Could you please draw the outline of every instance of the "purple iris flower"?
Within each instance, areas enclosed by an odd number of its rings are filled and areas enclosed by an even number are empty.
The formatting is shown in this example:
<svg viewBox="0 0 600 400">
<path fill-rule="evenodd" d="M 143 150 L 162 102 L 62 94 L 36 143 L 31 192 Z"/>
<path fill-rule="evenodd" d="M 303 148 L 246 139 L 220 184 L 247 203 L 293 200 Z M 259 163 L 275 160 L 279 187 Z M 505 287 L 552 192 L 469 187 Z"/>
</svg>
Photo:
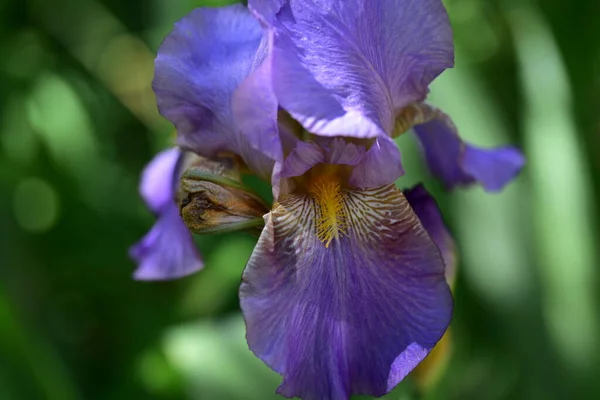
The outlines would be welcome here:
<svg viewBox="0 0 600 400">
<path fill-rule="evenodd" d="M 194 244 L 191 233 L 182 220 L 175 198 L 184 157 L 184 153 L 175 148 L 160 153 L 152 160 L 143 173 L 140 185 L 140 192 L 147 205 L 156 215 L 157 221 L 149 233 L 130 249 L 130 255 L 139 265 L 133 276 L 139 280 L 159 280 L 167 278 L 178 278 L 188 275 L 201 269 L 203 265 L 200 255 Z"/>
<path fill-rule="evenodd" d="M 430 82 L 453 63 L 452 31 L 441 0 L 250 0 L 248 8 L 238 5 L 215 9 L 197 9 L 177 23 L 158 51 L 154 84 L 159 110 L 177 127 L 179 147 L 207 158 L 234 154 L 246 170 L 272 183 L 275 203 L 264 218 L 265 226 L 243 274 L 239 295 L 250 349 L 284 379 L 278 391 L 282 396 L 309 399 L 348 399 L 353 393 L 381 396 L 398 384 L 433 348 L 449 326 L 452 312 L 452 297 L 444 274 L 452 275 L 454 243 L 433 200 L 421 185 L 402 194 L 393 183 L 404 173 L 394 137 L 413 127 L 431 171 L 449 188 L 479 182 L 487 191 L 499 191 L 522 167 L 524 159 L 515 148 L 480 149 L 463 142 L 448 116 L 424 102 Z M 170 150 L 151 163 L 142 180 L 142 192 L 149 206 L 159 215 L 157 224 L 132 252 L 141 265 L 136 276 L 169 279 L 197 270 L 201 264 L 176 209 L 173 192 L 180 172 L 173 161 L 177 150 Z"/>
</svg>

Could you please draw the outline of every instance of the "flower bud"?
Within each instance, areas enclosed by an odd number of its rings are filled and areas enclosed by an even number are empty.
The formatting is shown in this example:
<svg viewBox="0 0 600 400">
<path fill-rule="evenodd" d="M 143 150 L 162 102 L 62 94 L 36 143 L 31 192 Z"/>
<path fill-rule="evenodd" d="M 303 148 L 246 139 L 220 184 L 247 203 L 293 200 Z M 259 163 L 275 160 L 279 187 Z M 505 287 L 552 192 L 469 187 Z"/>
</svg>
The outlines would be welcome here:
<svg viewBox="0 0 600 400">
<path fill-rule="evenodd" d="M 221 157 L 213 159 L 208 159 L 192 154 L 186 161 L 185 170 L 181 176 L 178 194 L 178 201 L 182 217 L 188 229 L 197 234 L 206 234 L 221 233 L 240 230 L 246 230 L 252 233 L 260 233 L 264 224 L 262 216 L 268 212 L 268 208 L 264 202 L 247 188 L 240 181 L 237 161 L 230 157 Z"/>
</svg>

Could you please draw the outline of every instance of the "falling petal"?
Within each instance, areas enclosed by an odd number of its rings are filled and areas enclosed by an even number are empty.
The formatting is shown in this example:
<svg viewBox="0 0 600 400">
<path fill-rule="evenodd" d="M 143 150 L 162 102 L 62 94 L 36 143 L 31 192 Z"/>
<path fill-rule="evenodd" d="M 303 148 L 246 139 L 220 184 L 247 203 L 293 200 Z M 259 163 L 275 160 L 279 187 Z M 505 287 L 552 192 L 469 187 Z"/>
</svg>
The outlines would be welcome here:
<svg viewBox="0 0 600 400">
<path fill-rule="evenodd" d="M 440 179 L 448 189 L 463 185 L 468 185 L 476 182 L 482 185 L 486 191 L 493 192 L 499 191 L 515 177 L 524 165 L 525 159 L 519 151 L 512 147 L 503 147 L 491 149 L 482 149 L 464 142 L 460 137 L 454 124 L 446 114 L 423 103 L 421 107 L 431 108 L 433 117 L 429 121 L 414 126 L 413 128 L 423 148 L 427 163 L 433 175 Z"/>
<path fill-rule="evenodd" d="M 383 395 L 394 387 L 422 360 L 441 338 L 449 323 L 452 311 L 452 298 L 444 277 L 444 266 L 438 250 L 425 231 L 403 195 L 392 185 L 365 191 L 341 191 L 336 236 L 329 242 L 324 242 L 318 228 L 322 215 L 327 212 L 315 197 L 292 195 L 280 201 L 266 217 L 266 226 L 244 272 L 240 293 L 241 305 L 247 326 L 247 340 L 252 351 L 274 370 L 283 375 L 283 382 L 277 392 L 288 397 L 297 396 L 306 400 L 347 399 L 353 394 Z"/>
<path fill-rule="evenodd" d="M 130 249 L 130 256 L 138 262 L 138 267 L 134 274 L 134 278 L 140 280 L 159 280 L 174 279 L 189 275 L 201 269 L 203 265 L 200 255 L 193 241 L 191 234 L 180 217 L 178 209 L 174 202 L 160 217 L 148 234 Z"/>
</svg>

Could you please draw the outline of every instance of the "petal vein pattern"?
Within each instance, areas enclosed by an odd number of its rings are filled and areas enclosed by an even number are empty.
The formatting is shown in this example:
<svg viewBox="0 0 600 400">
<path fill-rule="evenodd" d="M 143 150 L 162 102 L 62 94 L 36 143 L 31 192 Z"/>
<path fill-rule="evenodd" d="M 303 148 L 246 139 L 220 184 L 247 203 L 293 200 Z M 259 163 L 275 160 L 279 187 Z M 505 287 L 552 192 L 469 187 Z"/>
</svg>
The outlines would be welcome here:
<svg viewBox="0 0 600 400">
<path fill-rule="evenodd" d="M 449 289 L 444 279 L 444 265 L 438 250 L 421 225 L 402 193 L 392 185 L 369 190 L 343 190 L 342 199 L 346 221 L 345 233 L 330 241 L 329 246 L 318 236 L 318 222 L 322 211 L 319 201 L 310 196 L 292 195 L 279 202 L 266 218 L 266 226 L 244 273 L 240 293 L 241 305 L 247 325 L 247 337 L 250 348 L 273 369 L 283 375 L 284 380 L 277 392 L 285 396 L 297 396 L 306 400 L 329 399 L 347 399 L 353 394 L 382 395 L 390 390 L 423 359 L 443 334 L 450 322 L 452 301 Z"/>
<path fill-rule="evenodd" d="M 281 105 L 308 130 L 322 136 L 344 135 L 361 138 L 371 138 L 392 132 L 395 112 L 411 102 L 423 100 L 428 92 L 427 86 L 443 69 L 453 66 L 453 49 L 451 28 L 444 8 L 440 0 L 383 0 L 367 2 L 358 0 L 249 0 L 249 7 L 275 33 L 272 52 L 273 74 L 273 88 Z"/>
<path fill-rule="evenodd" d="M 232 103 L 234 93 L 261 62 L 257 59 L 264 51 L 259 48 L 263 42 L 263 31 L 258 23 L 244 6 L 239 4 L 221 8 L 198 8 L 178 22 L 160 46 L 155 63 L 155 74 L 153 85 L 160 113 L 174 124 L 178 132 L 178 143 L 182 148 L 191 150 L 202 156 L 213 157 L 225 151 L 239 155 L 253 172 L 266 180 L 270 177 L 273 164 L 272 158 L 279 153 L 280 144 L 275 131 L 249 131 L 240 127 L 246 125 L 263 127 L 275 125 L 276 104 L 263 104 L 266 108 L 252 116 L 253 122 L 243 118 L 235 118 Z"/>
</svg>

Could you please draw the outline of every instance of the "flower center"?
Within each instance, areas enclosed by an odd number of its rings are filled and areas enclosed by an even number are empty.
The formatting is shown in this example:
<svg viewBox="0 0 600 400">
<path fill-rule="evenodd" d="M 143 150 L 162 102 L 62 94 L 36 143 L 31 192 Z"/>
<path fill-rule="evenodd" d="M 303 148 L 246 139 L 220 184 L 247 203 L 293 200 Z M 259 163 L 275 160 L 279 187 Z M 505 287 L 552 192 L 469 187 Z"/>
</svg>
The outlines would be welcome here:
<svg viewBox="0 0 600 400">
<path fill-rule="evenodd" d="M 346 208 L 344 202 L 344 193 L 337 178 L 330 175 L 319 175 L 310 180 L 308 189 L 309 193 L 316 202 L 318 215 L 315 222 L 317 238 L 324 243 L 327 249 L 333 239 L 339 239 L 341 235 L 346 235 L 347 223 L 347 217 Z"/>
</svg>

